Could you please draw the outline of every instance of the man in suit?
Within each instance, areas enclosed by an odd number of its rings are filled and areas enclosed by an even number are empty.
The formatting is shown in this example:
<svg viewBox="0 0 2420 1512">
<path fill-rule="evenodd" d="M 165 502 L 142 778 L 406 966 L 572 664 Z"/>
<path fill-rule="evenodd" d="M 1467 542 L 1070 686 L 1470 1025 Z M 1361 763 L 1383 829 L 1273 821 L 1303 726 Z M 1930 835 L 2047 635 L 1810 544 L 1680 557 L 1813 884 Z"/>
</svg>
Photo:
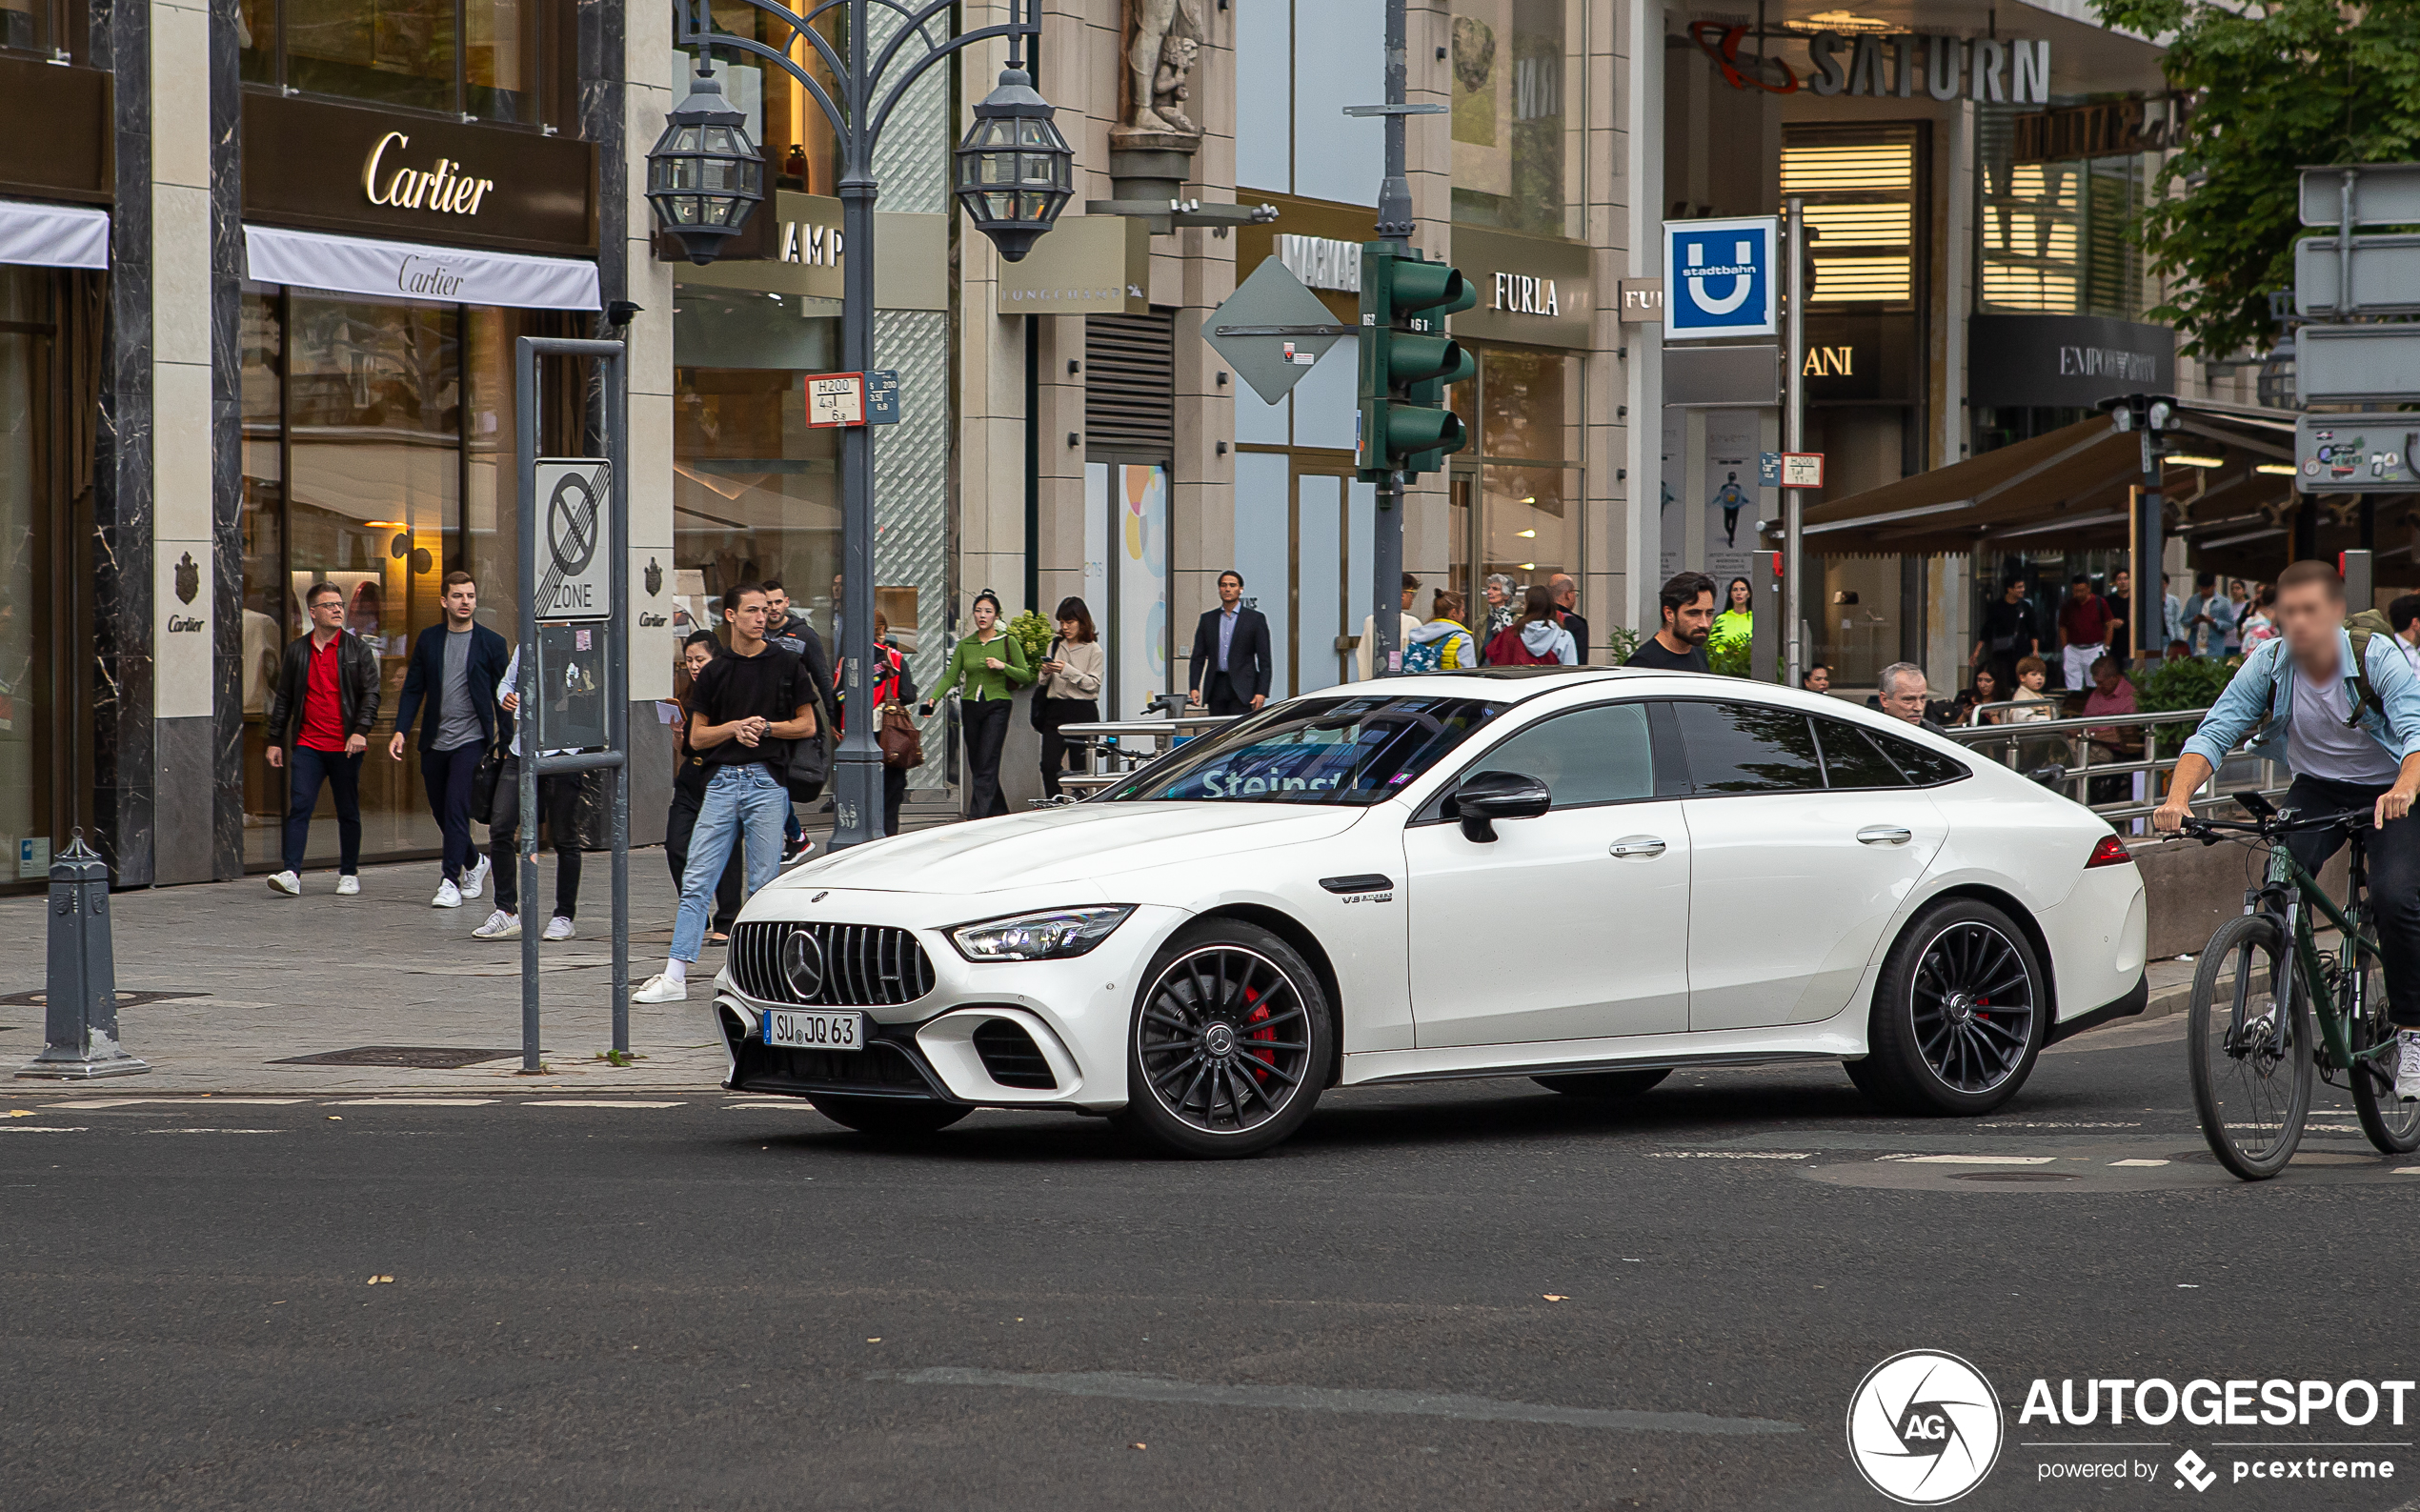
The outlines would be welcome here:
<svg viewBox="0 0 2420 1512">
<path fill-rule="evenodd" d="M 474 622 L 478 591 L 469 572 L 448 572 L 441 583 L 442 621 L 422 631 L 416 640 L 397 707 L 395 732 L 388 747 L 392 760 L 402 761 L 408 734 L 418 716 L 420 763 L 429 803 L 443 837 L 443 877 L 432 905 L 450 908 L 480 896 L 491 868 L 487 857 L 477 856 L 470 835 L 472 788 L 481 756 L 494 746 L 502 715 L 494 690 L 505 675 L 509 648 L 500 634 Z"/>
<path fill-rule="evenodd" d="M 1549 586 L 1558 609 L 1559 618 L 1563 627 L 1572 634 L 1581 664 L 1588 663 L 1590 655 L 1590 628 L 1586 619 L 1577 612 L 1578 587 L 1575 579 L 1567 574 L 1556 574 L 1551 577 Z"/>
<path fill-rule="evenodd" d="M 1261 708 L 1272 684 L 1272 659 L 1267 623 L 1262 614 L 1240 603 L 1244 582 L 1240 574 L 1231 569 L 1220 575 L 1217 585 L 1221 606 L 1202 614 L 1193 639 L 1188 701 L 1216 715 L 1240 715 Z"/>
</svg>

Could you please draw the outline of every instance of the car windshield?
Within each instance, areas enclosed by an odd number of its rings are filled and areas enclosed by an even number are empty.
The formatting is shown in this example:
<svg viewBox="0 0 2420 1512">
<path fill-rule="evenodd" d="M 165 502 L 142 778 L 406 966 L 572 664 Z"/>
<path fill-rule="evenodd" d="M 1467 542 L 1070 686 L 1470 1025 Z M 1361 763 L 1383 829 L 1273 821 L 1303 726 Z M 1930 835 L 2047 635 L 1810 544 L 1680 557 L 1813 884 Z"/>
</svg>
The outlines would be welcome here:
<svg viewBox="0 0 2420 1512">
<path fill-rule="evenodd" d="M 1469 698 L 1360 696 L 1291 700 L 1192 740 L 1102 796 L 1105 801 L 1210 800 L 1359 805 L 1381 802 L 1423 774 L 1505 705 Z"/>
</svg>

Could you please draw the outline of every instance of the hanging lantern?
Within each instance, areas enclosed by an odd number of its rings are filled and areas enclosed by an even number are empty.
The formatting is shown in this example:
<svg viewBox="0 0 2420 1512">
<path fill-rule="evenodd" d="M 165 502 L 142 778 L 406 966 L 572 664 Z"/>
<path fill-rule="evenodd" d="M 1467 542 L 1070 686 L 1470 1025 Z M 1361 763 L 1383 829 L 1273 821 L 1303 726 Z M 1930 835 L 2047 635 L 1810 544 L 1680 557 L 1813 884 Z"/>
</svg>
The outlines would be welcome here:
<svg viewBox="0 0 2420 1512">
<path fill-rule="evenodd" d="M 972 109 L 976 121 L 956 151 L 956 194 L 972 223 L 993 240 L 1005 261 L 1020 261 L 1037 239 L 1050 230 L 1072 193 L 1072 150 L 1053 121 L 1054 108 L 1032 88 L 1030 76 L 1019 67 L 1004 69 L 995 91 Z"/>
<path fill-rule="evenodd" d="M 718 82 L 703 69 L 693 80 L 691 94 L 668 115 L 666 128 L 647 155 L 647 194 L 661 228 L 678 239 L 694 263 L 702 266 L 714 261 L 730 238 L 738 233 L 763 196 L 763 161 L 745 130 L 745 114 L 725 101 Z"/>
</svg>

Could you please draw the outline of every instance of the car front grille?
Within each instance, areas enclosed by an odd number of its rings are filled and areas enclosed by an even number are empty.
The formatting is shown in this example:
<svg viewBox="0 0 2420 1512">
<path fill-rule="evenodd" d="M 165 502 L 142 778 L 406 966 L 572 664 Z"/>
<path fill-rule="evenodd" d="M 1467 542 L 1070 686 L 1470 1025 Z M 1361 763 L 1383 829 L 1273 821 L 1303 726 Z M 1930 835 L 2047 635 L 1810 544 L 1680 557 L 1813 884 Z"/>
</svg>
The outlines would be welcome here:
<svg viewBox="0 0 2420 1512">
<path fill-rule="evenodd" d="M 897 928 L 817 922 L 742 922 L 733 929 L 727 958 L 735 983 L 743 994 L 759 1001 L 806 1006 L 892 1007 L 912 1002 L 933 990 L 936 976 L 929 957 L 911 932 Z M 805 934 L 813 943 L 807 958 L 821 968 L 812 975 L 813 992 L 800 992 L 784 964 L 785 948 L 792 934 Z"/>
</svg>

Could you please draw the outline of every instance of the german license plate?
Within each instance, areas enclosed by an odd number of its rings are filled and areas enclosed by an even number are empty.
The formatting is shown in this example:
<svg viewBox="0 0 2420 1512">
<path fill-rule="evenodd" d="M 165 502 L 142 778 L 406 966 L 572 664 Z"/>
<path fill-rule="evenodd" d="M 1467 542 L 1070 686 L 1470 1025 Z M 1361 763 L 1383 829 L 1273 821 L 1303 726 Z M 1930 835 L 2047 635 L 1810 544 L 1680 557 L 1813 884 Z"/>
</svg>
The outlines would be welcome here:
<svg viewBox="0 0 2420 1512">
<path fill-rule="evenodd" d="M 850 1012 L 845 1013 L 770 1010 L 765 1013 L 762 1025 L 763 1043 L 773 1047 L 855 1052 L 864 1048 L 864 1014 Z"/>
</svg>

